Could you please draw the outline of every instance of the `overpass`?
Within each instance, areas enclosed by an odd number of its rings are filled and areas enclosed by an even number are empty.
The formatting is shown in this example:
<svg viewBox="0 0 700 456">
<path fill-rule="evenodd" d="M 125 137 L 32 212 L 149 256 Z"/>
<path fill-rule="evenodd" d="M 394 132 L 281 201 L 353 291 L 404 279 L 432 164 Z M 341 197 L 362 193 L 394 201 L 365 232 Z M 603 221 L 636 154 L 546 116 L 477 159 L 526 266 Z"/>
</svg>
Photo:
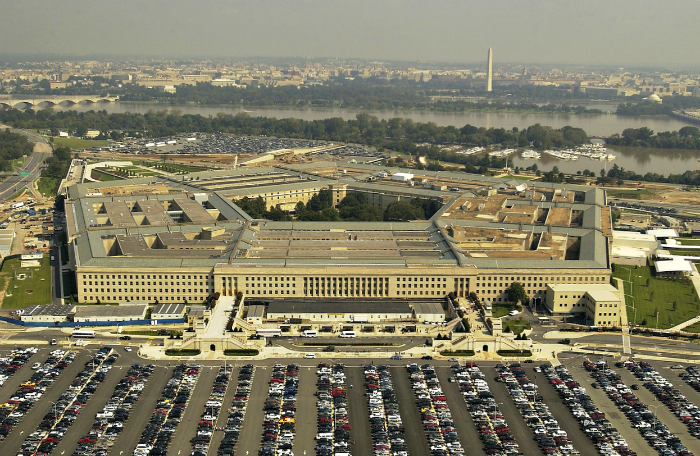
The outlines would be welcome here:
<svg viewBox="0 0 700 456">
<path fill-rule="evenodd" d="M 65 105 L 80 104 L 88 104 L 104 102 L 114 102 L 118 101 L 119 97 L 113 96 L 89 95 L 61 96 L 39 96 L 13 97 L 10 95 L 0 95 L 0 108 L 29 107 L 35 107 L 42 104 L 42 107 L 49 107 L 61 104 Z"/>
</svg>

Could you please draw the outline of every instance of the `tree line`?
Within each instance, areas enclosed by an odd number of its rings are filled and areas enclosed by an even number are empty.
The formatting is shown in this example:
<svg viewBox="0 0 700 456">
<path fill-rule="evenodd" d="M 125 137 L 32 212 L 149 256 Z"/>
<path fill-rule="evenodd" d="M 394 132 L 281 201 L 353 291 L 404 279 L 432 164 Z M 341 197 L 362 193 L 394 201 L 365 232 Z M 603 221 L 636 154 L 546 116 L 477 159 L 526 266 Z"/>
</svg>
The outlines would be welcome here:
<svg viewBox="0 0 700 456">
<path fill-rule="evenodd" d="M 652 130 L 646 127 L 625 129 L 621 134 L 614 134 L 606 139 L 606 143 L 613 145 L 619 145 L 641 147 L 675 149 L 687 149 L 696 150 L 700 149 L 700 129 L 693 126 L 687 126 L 675 131 L 660 132 L 655 134 Z"/>
<path fill-rule="evenodd" d="M 358 192 L 349 192 L 339 203 L 336 208 L 333 203 L 333 192 L 328 189 L 323 189 L 313 196 L 306 204 L 302 202 L 297 203 L 293 212 L 283 210 L 278 205 L 269 209 L 262 197 L 253 198 L 245 197 L 234 202 L 252 218 L 279 221 L 400 221 L 425 220 L 433 216 L 443 204 L 437 199 L 414 199 L 409 202 L 399 201 L 389 204 L 383 212 L 378 208 L 368 203 L 365 195 Z"/>
<path fill-rule="evenodd" d="M 345 120 L 339 117 L 310 121 L 293 118 L 280 119 L 263 117 L 252 117 L 243 112 L 235 115 L 220 113 L 216 116 L 207 117 L 197 114 L 183 114 L 178 111 L 149 111 L 145 114 L 135 113 L 120 113 L 108 114 L 105 110 L 84 112 L 39 110 L 0 110 L 0 121 L 23 129 L 62 129 L 71 131 L 98 130 L 105 132 L 117 131 L 130 136 L 164 137 L 193 132 L 213 133 L 217 132 L 256 136 L 264 135 L 268 136 L 333 141 L 360 144 L 410 153 L 417 150 L 417 144 L 457 144 L 467 146 L 489 146 L 498 144 L 507 147 L 532 147 L 539 149 L 576 146 L 589 141 L 585 130 L 568 126 L 558 129 L 536 124 L 524 130 L 476 127 L 468 124 L 460 128 L 453 126 L 439 126 L 432 122 L 415 122 L 410 119 L 394 118 L 386 120 L 364 113 L 357 114 L 355 119 Z M 429 153 L 438 156 L 441 152 L 436 150 Z"/>
<path fill-rule="evenodd" d="M 21 158 L 25 155 L 30 155 L 33 150 L 33 145 L 25 135 L 11 132 L 10 129 L 0 130 L 0 171 L 12 171 L 12 165 L 11 161 L 17 159 Z"/>
</svg>

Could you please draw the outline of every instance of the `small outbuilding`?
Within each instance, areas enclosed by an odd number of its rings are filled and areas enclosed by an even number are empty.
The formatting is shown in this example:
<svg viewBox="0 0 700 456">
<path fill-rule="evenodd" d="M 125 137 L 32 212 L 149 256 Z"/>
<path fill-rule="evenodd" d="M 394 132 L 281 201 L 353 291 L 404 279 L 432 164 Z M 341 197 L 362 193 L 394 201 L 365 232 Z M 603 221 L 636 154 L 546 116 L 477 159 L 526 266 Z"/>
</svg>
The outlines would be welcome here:
<svg viewBox="0 0 700 456">
<path fill-rule="evenodd" d="M 186 308 L 185 304 L 177 304 L 175 303 L 167 304 L 163 303 L 156 306 L 151 313 L 151 320 L 170 319 L 179 319 L 183 318 L 186 312 Z"/>
<path fill-rule="evenodd" d="M 426 321 L 431 322 L 441 322 L 445 320 L 445 312 L 441 303 L 435 302 L 429 302 L 425 303 L 417 303 L 411 304 L 416 320 L 420 322 Z"/>
<path fill-rule="evenodd" d="M 265 312 L 265 305 L 249 305 L 247 311 L 245 319 L 248 324 L 257 325 L 262 324 Z"/>
<path fill-rule="evenodd" d="M 661 276 L 672 277 L 688 277 L 693 271 L 693 267 L 690 261 L 678 257 L 668 260 L 659 260 L 655 261 L 654 266 L 657 274 Z"/>
</svg>

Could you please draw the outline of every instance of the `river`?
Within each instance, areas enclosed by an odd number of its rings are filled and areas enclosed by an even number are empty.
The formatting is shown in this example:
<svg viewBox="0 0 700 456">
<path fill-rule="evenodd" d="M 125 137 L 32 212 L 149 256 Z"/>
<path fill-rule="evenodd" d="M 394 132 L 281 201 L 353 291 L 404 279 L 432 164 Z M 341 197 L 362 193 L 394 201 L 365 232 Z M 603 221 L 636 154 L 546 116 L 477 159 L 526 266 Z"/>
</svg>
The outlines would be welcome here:
<svg viewBox="0 0 700 456">
<path fill-rule="evenodd" d="M 511 128 L 516 127 L 521 129 L 537 123 L 557 128 L 569 125 L 583 129 L 591 136 L 607 136 L 631 128 L 647 127 L 656 132 L 677 130 L 689 124 L 678 119 L 667 117 L 636 117 L 611 114 L 590 114 L 578 115 L 534 113 L 452 112 L 442 112 L 403 110 L 385 110 L 379 111 L 335 108 L 307 108 L 253 107 L 248 110 L 240 107 L 226 106 L 165 105 L 145 103 L 100 103 L 66 106 L 54 106 L 54 110 L 75 110 L 81 112 L 92 110 L 104 110 L 109 113 L 121 113 L 128 112 L 145 113 L 150 110 L 172 109 L 187 114 L 199 114 L 205 116 L 214 116 L 221 112 L 231 114 L 246 112 L 251 116 L 257 116 L 281 118 L 293 117 L 305 120 L 316 120 L 334 117 L 353 119 L 361 111 L 382 119 L 388 119 L 396 117 L 409 118 L 416 122 L 432 122 L 441 126 L 453 125 L 459 127 L 469 124 L 479 127 Z M 654 172 L 662 174 L 677 173 L 700 168 L 700 151 L 682 151 L 666 149 L 626 148 L 610 148 L 618 158 L 612 162 L 601 162 L 582 158 L 577 161 L 565 161 L 543 154 L 539 160 L 527 160 L 514 156 L 512 160 L 513 165 L 527 167 L 536 162 L 541 170 L 550 170 L 554 165 L 564 172 L 574 172 L 588 169 L 598 174 L 600 169 L 609 168 L 614 164 L 639 173 Z M 613 107 L 601 104 L 600 108 Z"/>
</svg>

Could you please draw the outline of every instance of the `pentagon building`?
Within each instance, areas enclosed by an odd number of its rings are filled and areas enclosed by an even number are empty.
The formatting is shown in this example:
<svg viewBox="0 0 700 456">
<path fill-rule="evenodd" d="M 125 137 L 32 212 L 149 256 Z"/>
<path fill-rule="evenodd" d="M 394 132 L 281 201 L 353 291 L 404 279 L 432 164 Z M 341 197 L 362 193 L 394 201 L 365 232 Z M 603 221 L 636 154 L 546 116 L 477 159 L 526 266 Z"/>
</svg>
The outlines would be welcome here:
<svg viewBox="0 0 700 456">
<path fill-rule="evenodd" d="M 443 297 L 452 291 L 460 297 L 472 292 L 493 302 L 505 301 L 504 291 L 515 281 L 522 283 L 531 297 L 543 297 L 548 284 L 606 284 L 610 278 L 604 193 L 596 188 L 498 179 L 462 173 L 403 170 L 400 180 L 390 178 L 385 167 L 347 163 L 321 162 L 274 167 L 204 172 L 189 175 L 73 185 L 67 190 L 66 211 L 71 262 L 76 271 L 79 302 L 200 302 L 217 291 L 226 296 L 242 291 L 247 297 L 267 300 L 284 299 L 423 299 Z M 394 201 L 410 201 L 415 198 L 438 200 L 442 206 L 430 220 L 407 222 L 277 222 L 253 219 L 234 203 L 244 197 L 261 197 L 268 206 L 291 210 L 298 201 L 306 202 L 322 189 L 331 189 L 336 204 L 349 192 L 362 192 L 370 203 L 383 210 Z M 416 173 L 407 181 L 408 172 Z"/>
</svg>

